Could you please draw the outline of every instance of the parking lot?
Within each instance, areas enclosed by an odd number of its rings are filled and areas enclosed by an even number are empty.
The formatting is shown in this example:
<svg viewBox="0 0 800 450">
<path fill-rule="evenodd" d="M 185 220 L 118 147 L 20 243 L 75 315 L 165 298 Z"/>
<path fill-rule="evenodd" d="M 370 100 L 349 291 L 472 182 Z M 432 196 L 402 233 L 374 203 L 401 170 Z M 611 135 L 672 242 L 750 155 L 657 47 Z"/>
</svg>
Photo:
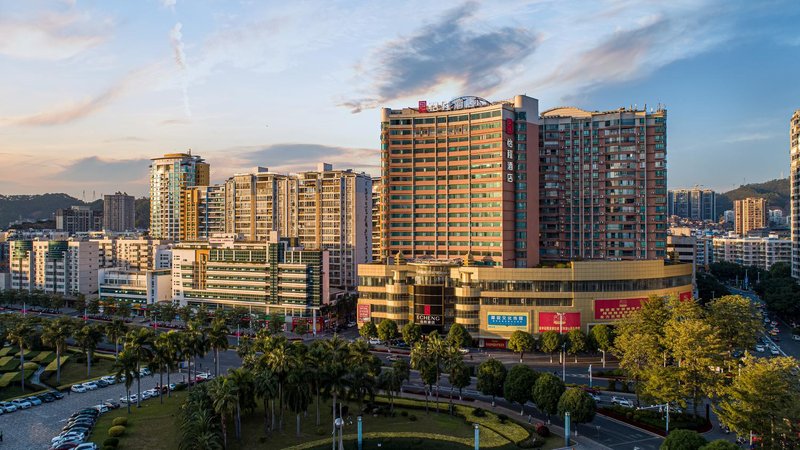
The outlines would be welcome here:
<svg viewBox="0 0 800 450">
<path fill-rule="evenodd" d="M 3 441 L 0 445 L 0 449 L 16 449 L 20 450 L 39 449 L 49 449 L 51 440 L 55 436 L 60 433 L 68 417 L 73 413 L 83 408 L 90 407 L 108 399 L 112 399 L 118 402 L 120 397 L 126 396 L 124 382 L 84 393 L 66 393 L 63 399 L 7 414 L 0 415 L 0 431 L 3 435 Z M 146 390 L 155 387 L 159 380 L 158 374 L 141 378 L 141 389 Z M 185 374 L 173 373 L 170 378 L 170 382 L 174 383 L 185 379 Z M 159 401 L 157 397 L 141 402 L 142 408 L 146 408 L 148 404 Z M 136 393 L 135 381 L 130 392 Z M 166 373 L 163 381 L 166 385 Z M 102 433 L 102 430 L 94 430 Z"/>
</svg>

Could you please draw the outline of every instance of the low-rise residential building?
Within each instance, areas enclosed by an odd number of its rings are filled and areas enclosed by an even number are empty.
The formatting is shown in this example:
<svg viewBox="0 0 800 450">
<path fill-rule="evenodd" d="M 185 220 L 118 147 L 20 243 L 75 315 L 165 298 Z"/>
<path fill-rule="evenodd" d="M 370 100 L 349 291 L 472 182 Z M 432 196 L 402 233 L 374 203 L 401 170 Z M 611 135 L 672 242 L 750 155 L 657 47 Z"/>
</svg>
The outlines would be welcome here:
<svg viewBox="0 0 800 450">
<path fill-rule="evenodd" d="M 287 324 L 295 324 L 302 320 L 317 324 L 314 331 L 322 328 L 322 319 L 319 313 L 320 308 L 328 302 L 330 297 L 328 271 L 329 259 L 327 251 L 315 249 L 311 250 L 290 247 L 286 241 L 279 239 L 274 231 L 267 242 L 253 242 L 237 241 L 235 235 L 215 236 L 204 242 L 188 242 L 177 244 L 172 250 L 172 298 L 182 305 L 198 306 L 205 305 L 212 309 L 242 307 L 247 308 L 252 314 L 279 315 L 284 317 Z"/>
<path fill-rule="evenodd" d="M 171 301 L 172 297 L 171 286 L 172 282 L 171 271 L 167 269 L 136 271 L 114 268 L 99 269 L 98 275 L 99 285 L 98 296 L 103 306 L 124 302 L 129 304 L 135 312 L 141 313 L 154 303 Z"/>
<path fill-rule="evenodd" d="M 90 241 L 44 241 L 16 240 L 10 242 L 10 261 L 11 289 L 26 291 L 40 290 L 46 293 L 60 294 L 69 296 L 80 294 L 89 295 L 97 292 L 98 252 L 98 243 Z"/>
<path fill-rule="evenodd" d="M 754 266 L 768 270 L 774 264 L 780 262 L 791 263 L 791 239 L 781 239 L 777 234 L 771 234 L 766 237 L 743 237 L 733 234 L 726 236 L 713 238 L 713 258 L 715 262 L 725 261 L 747 266 Z"/>
<path fill-rule="evenodd" d="M 99 268 L 117 268 L 125 270 L 143 271 L 153 269 L 171 268 L 171 254 L 169 241 L 156 239 L 142 238 L 128 238 L 107 237 L 99 239 L 92 239 L 99 244 Z"/>
<path fill-rule="evenodd" d="M 400 254 L 390 264 L 363 264 L 359 266 L 359 298 L 357 313 L 359 327 L 369 321 L 377 322 L 391 318 L 401 327 L 410 322 L 418 323 L 425 332 L 435 330 L 446 332 L 453 323 L 463 324 L 482 347 L 505 347 L 513 331 L 521 330 L 536 334 L 551 330 L 566 333 L 573 328 L 588 331 L 593 325 L 613 323 L 640 307 L 649 296 L 676 295 L 682 300 L 693 296 L 692 264 L 670 263 L 662 260 L 640 261 L 576 261 L 547 268 L 504 268 L 472 265 L 469 257 L 463 265 L 454 261 L 405 262 Z"/>
<path fill-rule="evenodd" d="M 65 209 L 58 209 L 55 214 L 56 229 L 67 233 L 71 235 L 78 233 L 102 230 L 103 224 L 103 213 L 98 211 L 93 211 L 87 206 L 72 206 L 71 208 Z"/>
</svg>

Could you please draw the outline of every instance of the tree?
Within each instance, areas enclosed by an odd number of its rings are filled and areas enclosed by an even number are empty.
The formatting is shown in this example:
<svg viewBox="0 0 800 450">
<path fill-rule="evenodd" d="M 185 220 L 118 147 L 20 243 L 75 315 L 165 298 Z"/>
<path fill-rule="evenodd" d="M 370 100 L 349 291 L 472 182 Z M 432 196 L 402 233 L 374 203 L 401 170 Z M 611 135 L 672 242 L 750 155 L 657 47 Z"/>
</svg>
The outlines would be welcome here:
<svg viewBox="0 0 800 450">
<path fill-rule="evenodd" d="M 141 367 L 148 364 L 152 356 L 152 350 L 151 346 L 154 339 L 154 335 L 153 331 L 147 328 L 139 328 L 128 332 L 123 350 L 128 350 L 135 355 L 137 365 L 136 369 L 137 373 L 141 373 Z M 141 394 L 140 377 L 137 375 L 137 408 L 140 407 Z"/>
<path fill-rule="evenodd" d="M 451 365 L 448 376 L 448 380 L 451 386 L 459 390 L 459 398 L 462 399 L 462 389 L 470 385 L 471 381 L 471 376 L 469 367 L 462 362 L 460 363 Z"/>
<path fill-rule="evenodd" d="M 226 418 L 232 415 L 236 408 L 238 401 L 238 389 L 235 384 L 227 377 L 216 377 L 211 383 L 208 392 L 211 397 L 214 411 L 219 415 L 223 437 L 223 446 L 227 449 L 227 435 Z"/>
<path fill-rule="evenodd" d="M 98 344 L 103 340 L 104 335 L 102 329 L 102 327 L 94 325 L 85 325 L 74 332 L 74 339 L 86 354 L 87 358 L 87 376 L 91 375 L 91 361 Z"/>
<path fill-rule="evenodd" d="M 478 366 L 477 375 L 477 389 L 485 395 L 492 395 L 492 403 L 494 406 L 495 397 L 503 395 L 504 391 L 504 384 L 506 379 L 507 371 L 504 365 L 500 361 L 490 358 Z"/>
<path fill-rule="evenodd" d="M 792 372 L 797 363 L 796 359 L 784 357 L 770 358 L 760 358 L 746 357 L 741 372 L 728 387 L 721 389 L 720 401 L 713 407 L 721 422 L 740 435 L 747 435 L 752 431 L 757 432 L 770 448 L 799 448 L 796 420 L 792 422 L 785 419 L 800 417 L 800 386 Z"/>
<path fill-rule="evenodd" d="M 152 357 L 151 362 L 153 369 L 159 371 L 159 393 L 160 401 L 163 405 L 163 390 L 164 384 L 163 375 L 165 370 L 169 373 L 171 367 L 172 367 L 177 356 L 168 333 L 162 333 L 155 338 L 152 345 Z"/>
<path fill-rule="evenodd" d="M 66 347 L 66 340 L 73 334 L 73 327 L 72 320 L 65 317 L 60 318 L 49 322 L 43 327 L 42 342 L 46 345 L 54 347 L 56 352 L 56 362 L 57 366 L 56 375 L 56 383 L 60 385 L 61 363 L 61 357 Z"/>
<path fill-rule="evenodd" d="M 330 356 L 322 367 L 323 373 L 323 386 L 328 395 L 332 397 L 332 420 L 335 420 L 337 416 L 337 400 L 343 398 L 346 393 L 346 385 L 344 379 L 347 369 L 348 350 L 347 342 L 342 339 L 336 334 L 334 337 L 325 341 L 326 352 Z M 338 402 L 340 412 L 342 410 L 341 402 Z"/>
<path fill-rule="evenodd" d="M 567 351 L 575 357 L 575 361 L 577 364 L 577 354 L 586 350 L 587 345 L 586 340 L 586 336 L 582 330 L 576 328 L 571 330 L 567 334 Z"/>
<path fill-rule="evenodd" d="M 82 317 L 87 308 L 87 304 L 86 297 L 84 294 L 77 294 L 75 299 L 74 302 L 74 307 Z"/>
<path fill-rule="evenodd" d="M 139 379 L 140 375 L 138 368 L 138 357 L 133 351 L 124 349 L 118 356 L 114 364 L 115 379 L 117 383 L 124 380 L 127 396 L 127 402 L 128 414 L 130 414 L 130 390 L 134 379 Z"/>
<path fill-rule="evenodd" d="M 94 298 L 88 302 L 86 308 L 89 315 L 95 315 L 99 314 L 100 310 L 100 303 L 99 299 L 95 298 Z"/>
<path fill-rule="evenodd" d="M 601 324 L 591 328 L 589 335 L 589 339 L 593 347 L 602 352 L 603 367 L 605 367 L 606 356 L 606 352 L 613 350 L 614 340 L 614 334 L 612 329 L 609 325 Z"/>
<path fill-rule="evenodd" d="M 730 355 L 737 349 L 751 349 L 757 343 L 757 338 L 763 330 L 762 317 L 757 307 L 747 298 L 738 295 L 721 297 L 708 304 L 708 320 L 711 326 L 715 329 Z"/>
<path fill-rule="evenodd" d="M 520 414 L 524 414 L 524 406 L 526 402 L 532 400 L 532 393 L 533 387 L 538 377 L 538 373 L 529 367 L 521 364 L 513 366 L 507 376 L 504 385 L 504 398 L 509 401 L 519 403 L 521 407 Z"/>
<path fill-rule="evenodd" d="M 564 417 L 564 412 L 570 412 L 571 421 L 575 423 L 587 423 L 592 421 L 595 415 L 596 409 L 596 401 L 590 397 L 588 393 L 578 388 L 568 388 L 561 396 L 558 401 L 557 408 L 557 412 L 560 417 Z"/>
<path fill-rule="evenodd" d="M 115 348 L 115 358 L 118 354 L 119 340 L 125 336 L 128 330 L 128 328 L 122 320 L 118 319 L 114 319 L 114 320 L 106 325 L 105 333 L 110 340 L 114 342 Z"/>
<path fill-rule="evenodd" d="M 192 308 L 188 305 L 177 308 L 177 315 L 186 325 L 193 319 L 194 315 Z"/>
<path fill-rule="evenodd" d="M 234 383 L 237 388 L 237 402 L 235 412 L 235 426 L 237 440 L 241 441 L 241 410 L 253 411 L 257 405 L 255 401 L 255 384 L 253 372 L 245 368 L 230 369 L 227 377 Z"/>
<path fill-rule="evenodd" d="M 563 381 L 557 377 L 549 373 L 544 373 L 539 376 L 534 385 L 532 393 L 532 400 L 537 404 L 538 408 L 549 415 L 557 413 L 558 403 L 565 389 Z"/>
<path fill-rule="evenodd" d="M 685 399 L 689 396 L 686 386 L 681 383 L 681 370 L 679 367 L 672 365 L 665 367 L 659 365 L 647 368 L 643 378 L 647 380 L 643 385 L 641 392 L 645 397 L 651 399 L 656 403 L 662 404 L 667 403 L 675 403 L 682 407 L 686 407 L 686 403 Z"/>
<path fill-rule="evenodd" d="M 289 409 L 293 411 L 296 415 L 296 436 L 300 438 L 300 414 L 306 411 L 311 400 L 311 390 L 306 378 L 307 372 L 300 366 L 293 369 L 287 376 L 286 391 L 286 399 Z"/>
<path fill-rule="evenodd" d="M 548 353 L 550 357 L 550 363 L 554 362 L 553 361 L 553 353 L 560 348 L 561 344 L 561 336 L 557 332 L 553 331 L 547 331 L 541 334 L 539 345 L 540 350 L 545 353 Z"/>
<path fill-rule="evenodd" d="M 423 382 L 427 387 L 425 391 L 426 405 L 426 413 L 428 413 L 428 395 L 434 384 L 438 383 L 439 374 L 435 356 L 429 347 L 429 341 L 418 341 L 412 348 L 410 356 L 411 367 L 420 372 L 420 376 Z"/>
<path fill-rule="evenodd" d="M 398 328 L 396 322 L 390 319 L 383 319 L 379 324 L 377 328 L 377 335 L 380 340 L 387 343 L 390 353 L 391 351 L 391 342 L 397 337 L 398 333 Z"/>
<path fill-rule="evenodd" d="M 699 448 L 699 450 L 740 450 L 741 448 L 737 445 L 729 441 L 722 439 L 717 439 Z"/>
<path fill-rule="evenodd" d="M 268 328 L 271 334 L 275 334 L 282 333 L 285 328 L 285 316 L 273 314 L 270 318 L 268 325 Z"/>
<path fill-rule="evenodd" d="M 271 403 L 273 407 L 272 409 L 274 414 L 274 400 L 277 395 L 277 379 L 268 368 L 260 368 L 257 372 L 254 378 L 254 391 L 257 396 L 262 399 L 264 410 L 264 429 L 266 434 L 269 427 L 268 403 Z"/>
<path fill-rule="evenodd" d="M 524 352 L 530 352 L 534 350 L 536 342 L 534 337 L 528 332 L 521 330 L 515 330 L 512 334 L 509 340 L 508 349 L 519 354 L 520 356 L 519 360 L 521 364 L 523 361 Z"/>
<path fill-rule="evenodd" d="M 223 320 L 216 319 L 213 322 L 211 327 L 208 331 L 209 344 L 214 351 L 215 376 L 219 376 L 219 354 L 220 350 L 228 350 L 228 335 L 230 332 L 226 324 Z"/>
<path fill-rule="evenodd" d="M 270 353 L 266 355 L 268 366 L 278 379 L 278 397 L 280 405 L 279 411 L 280 415 L 278 428 L 282 430 L 283 426 L 284 392 L 283 389 L 289 372 L 295 368 L 298 362 L 292 353 L 288 344 L 284 337 L 276 341 Z"/>
<path fill-rule="evenodd" d="M 371 373 L 368 365 L 360 364 L 350 365 L 348 372 L 345 376 L 345 382 L 348 388 L 348 392 L 351 399 L 357 400 L 359 405 L 359 411 L 363 410 L 363 399 L 368 396 L 373 397 L 376 384 L 375 376 Z"/>
<path fill-rule="evenodd" d="M 402 332 L 402 336 L 404 341 L 408 346 L 412 347 L 420 340 L 422 335 L 421 328 L 417 323 L 409 322 L 403 327 Z"/>
<path fill-rule="evenodd" d="M 694 430 L 677 429 L 670 432 L 660 447 L 661 450 L 698 450 L 702 447 L 707 444 L 707 440 L 701 435 Z"/>
<path fill-rule="evenodd" d="M 25 392 L 25 381 L 24 364 L 25 366 L 24 354 L 30 343 L 33 328 L 27 319 L 22 318 L 15 326 L 9 330 L 8 336 L 8 340 L 19 347 L 20 365 L 19 369 L 20 371 L 21 383 L 22 391 Z"/>
<path fill-rule="evenodd" d="M 130 317 L 132 312 L 132 308 L 130 304 L 126 302 L 116 302 L 116 308 L 114 312 L 115 316 L 123 320 Z"/>
<path fill-rule="evenodd" d="M 310 344 L 307 355 L 307 363 L 318 370 L 309 370 L 308 375 L 313 386 L 316 406 L 316 426 L 320 426 L 321 421 L 320 414 L 320 402 L 321 392 L 324 380 L 324 373 L 322 369 L 330 356 L 327 348 L 322 340 L 315 340 Z"/>
<path fill-rule="evenodd" d="M 359 333 L 362 338 L 367 339 L 373 338 L 377 337 L 377 328 L 373 322 L 365 322 L 359 330 Z"/>
<path fill-rule="evenodd" d="M 450 326 L 447 336 L 447 342 L 452 346 L 456 348 L 467 348 L 472 346 L 472 337 L 470 334 L 462 324 L 456 323 Z"/>
</svg>

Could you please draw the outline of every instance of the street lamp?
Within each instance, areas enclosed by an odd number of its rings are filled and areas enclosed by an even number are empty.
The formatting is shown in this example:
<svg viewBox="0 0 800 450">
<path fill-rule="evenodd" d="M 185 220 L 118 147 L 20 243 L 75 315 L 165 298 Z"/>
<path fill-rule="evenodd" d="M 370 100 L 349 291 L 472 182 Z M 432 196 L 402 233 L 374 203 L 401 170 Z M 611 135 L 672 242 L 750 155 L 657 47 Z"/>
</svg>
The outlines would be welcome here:
<svg viewBox="0 0 800 450">
<path fill-rule="evenodd" d="M 565 382 L 565 373 L 566 353 L 566 343 L 565 341 L 562 345 L 562 381 Z"/>
<path fill-rule="evenodd" d="M 480 441 L 479 434 L 480 436 L 479 425 L 476 423 L 474 423 L 474 448 L 475 450 L 479 450 L 480 448 Z"/>
</svg>

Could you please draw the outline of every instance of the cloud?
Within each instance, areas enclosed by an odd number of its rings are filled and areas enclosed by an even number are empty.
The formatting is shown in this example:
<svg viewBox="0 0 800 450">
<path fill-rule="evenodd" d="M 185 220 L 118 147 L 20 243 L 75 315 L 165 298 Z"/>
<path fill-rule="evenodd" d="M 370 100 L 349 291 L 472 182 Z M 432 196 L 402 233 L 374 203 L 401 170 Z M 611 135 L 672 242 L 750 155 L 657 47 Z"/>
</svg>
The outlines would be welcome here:
<svg viewBox="0 0 800 450">
<path fill-rule="evenodd" d="M 188 93 L 188 81 L 186 55 L 184 49 L 184 44 L 182 38 L 182 22 L 177 22 L 170 32 L 170 39 L 173 47 L 175 64 L 177 64 L 181 77 L 181 85 L 182 89 L 184 110 L 187 117 L 191 117 L 191 112 Z"/>
<path fill-rule="evenodd" d="M 730 137 L 724 139 L 723 142 L 730 144 L 734 143 L 738 143 L 760 141 L 768 140 L 777 138 L 782 137 L 774 133 L 758 132 L 751 132 L 749 133 L 743 133 L 731 135 Z"/>
<path fill-rule="evenodd" d="M 227 178 L 235 172 L 247 171 L 256 166 L 268 167 L 271 171 L 283 173 L 298 172 L 306 170 L 315 170 L 319 161 L 333 164 L 335 168 L 346 169 L 351 168 L 355 170 L 378 174 L 380 170 L 380 151 L 375 149 L 339 147 L 316 144 L 292 143 L 281 143 L 266 146 L 240 147 L 219 152 L 225 155 L 225 160 L 217 162 L 213 155 L 208 155 L 213 167 L 218 167 L 229 173 L 223 177 Z"/>
<path fill-rule="evenodd" d="M 177 0 L 160 0 L 162 7 L 171 9 L 174 11 L 175 5 L 176 7 Z"/>
<path fill-rule="evenodd" d="M 94 156 L 72 161 L 55 174 L 54 179 L 71 182 L 93 182 L 122 183 L 141 180 L 147 178 L 150 160 L 145 158 L 124 160 L 110 159 L 104 159 Z"/>
<path fill-rule="evenodd" d="M 191 121 L 184 119 L 167 119 L 160 122 L 158 123 L 161 125 L 184 125 L 189 124 L 192 122 Z"/>
<path fill-rule="evenodd" d="M 376 49 L 370 58 L 375 63 L 367 65 L 366 69 L 356 69 L 373 82 L 370 90 L 374 93 L 359 99 L 339 103 L 356 113 L 394 99 L 427 92 L 443 84 L 456 82 L 466 92 L 477 95 L 489 94 L 503 82 L 506 71 L 532 54 L 538 46 L 540 38 L 525 28 L 504 27 L 481 33 L 474 17 L 478 4 L 468 2 L 445 13 L 438 22 L 420 28 L 415 34 L 391 41 Z"/>
<path fill-rule="evenodd" d="M 86 12 L 81 13 L 72 10 L 62 13 L 46 12 L 33 17 L 16 17 L 9 15 L 0 18 L 0 54 L 19 59 L 48 60 L 54 61 L 68 59 L 100 45 L 108 40 L 113 23 L 109 19 L 95 17 Z"/>
<path fill-rule="evenodd" d="M 122 136 L 124 137 L 112 138 L 111 138 L 103 140 L 104 143 L 129 142 L 145 142 L 149 140 L 147 139 L 135 136 Z"/>
</svg>

